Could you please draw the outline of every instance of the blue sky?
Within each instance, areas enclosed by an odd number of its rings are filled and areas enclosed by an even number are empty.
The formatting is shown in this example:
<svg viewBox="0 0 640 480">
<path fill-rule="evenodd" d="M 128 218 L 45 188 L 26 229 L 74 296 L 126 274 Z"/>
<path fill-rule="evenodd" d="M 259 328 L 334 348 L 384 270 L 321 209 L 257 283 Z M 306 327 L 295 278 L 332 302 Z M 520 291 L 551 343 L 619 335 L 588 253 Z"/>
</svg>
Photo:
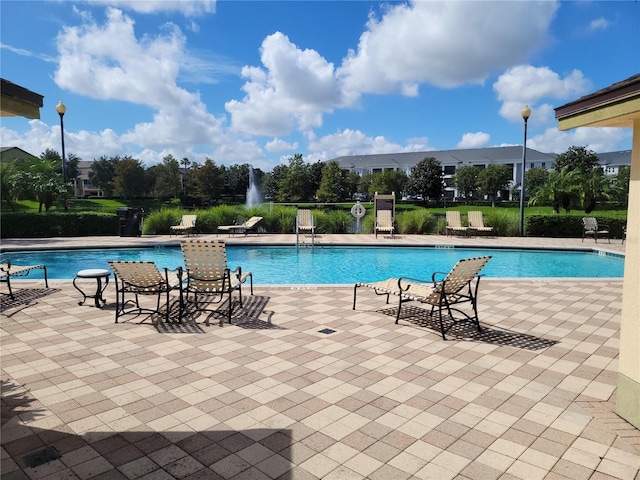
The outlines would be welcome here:
<svg viewBox="0 0 640 480">
<path fill-rule="evenodd" d="M 527 103 L 532 110 L 528 131 L 528 146 L 544 152 L 562 152 L 574 144 L 600 152 L 630 149 L 631 129 L 579 129 L 560 133 L 552 109 L 640 72 L 640 3 L 628 1 L 533 2 L 507 1 L 390 2 L 348 1 L 236 1 L 181 0 L 3 1 L 0 5 L 1 77 L 45 96 L 40 120 L 2 117 L 0 129 L 1 146 L 16 146 L 38 155 L 48 147 L 60 151 L 60 125 L 55 106 L 61 99 L 68 108 L 64 119 L 66 152 L 90 161 L 102 155 L 131 155 L 151 167 L 168 154 L 202 163 L 207 158 L 226 165 L 248 163 L 267 171 L 300 152 L 308 163 L 347 155 L 470 148 L 522 144 L 523 124 L 520 111 Z"/>
</svg>

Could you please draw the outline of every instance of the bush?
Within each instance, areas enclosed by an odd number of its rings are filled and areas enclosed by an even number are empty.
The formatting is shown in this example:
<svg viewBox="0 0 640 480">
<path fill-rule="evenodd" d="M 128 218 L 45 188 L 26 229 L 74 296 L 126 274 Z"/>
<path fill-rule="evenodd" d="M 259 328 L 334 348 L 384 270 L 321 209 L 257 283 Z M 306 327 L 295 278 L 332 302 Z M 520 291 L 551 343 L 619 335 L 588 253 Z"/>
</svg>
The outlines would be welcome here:
<svg viewBox="0 0 640 480">
<path fill-rule="evenodd" d="M 503 210 L 496 210 L 492 209 L 483 217 L 485 225 L 493 227 L 493 234 L 497 236 L 517 236 L 519 233 L 519 213 L 516 213 Z"/>
<path fill-rule="evenodd" d="M 117 235 L 119 230 L 119 222 L 117 216 L 111 213 L 89 212 L 75 213 L 52 212 L 43 214 L 21 213 L 10 213 L 2 215 L 2 226 L 0 233 L 1 238 L 40 238 L 68 236 Z"/>
<path fill-rule="evenodd" d="M 414 210 L 403 212 L 396 216 L 396 223 L 399 233 L 408 234 L 428 234 L 432 233 L 436 230 L 438 222 L 434 216 L 425 209 L 418 209 Z"/>
<path fill-rule="evenodd" d="M 326 212 L 314 211 L 315 222 L 318 232 L 330 234 L 349 233 L 352 229 L 354 221 L 353 217 L 350 214 L 343 210 L 333 210 Z"/>
<path fill-rule="evenodd" d="M 582 216 L 566 215 L 559 214 L 551 216 L 532 216 L 527 218 L 525 231 L 528 236 L 541 237 L 553 237 L 582 238 L 583 227 Z M 608 225 L 611 238 L 621 238 L 623 228 L 626 223 L 626 219 L 622 219 L 606 217 L 596 217 L 597 221 L 599 225 Z"/>
</svg>

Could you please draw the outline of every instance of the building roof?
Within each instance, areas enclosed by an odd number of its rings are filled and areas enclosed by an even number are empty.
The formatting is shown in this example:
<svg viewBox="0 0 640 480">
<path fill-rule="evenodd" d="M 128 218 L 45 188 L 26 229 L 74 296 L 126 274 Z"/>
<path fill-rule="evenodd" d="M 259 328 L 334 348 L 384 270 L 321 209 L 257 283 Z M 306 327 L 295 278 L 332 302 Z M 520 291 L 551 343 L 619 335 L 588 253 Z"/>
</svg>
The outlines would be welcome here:
<svg viewBox="0 0 640 480">
<path fill-rule="evenodd" d="M 0 116 L 21 116 L 32 119 L 40 119 L 40 109 L 43 105 L 43 96 L 29 90 L 0 77 L 1 104 L 0 102 Z"/>
<path fill-rule="evenodd" d="M 559 123 L 558 128 L 564 130 L 585 126 L 596 127 L 633 127 L 633 120 L 640 118 L 640 73 L 631 77 L 568 103 L 555 109 L 555 116 Z"/>
<path fill-rule="evenodd" d="M 354 168 L 365 165 L 369 168 L 398 168 L 414 166 L 426 157 L 434 157 L 443 164 L 451 165 L 460 164 L 479 164 L 504 163 L 509 160 L 514 161 L 521 159 L 522 155 L 522 146 L 508 146 L 500 147 L 449 150 L 379 154 L 344 156 L 333 159 L 344 168 Z M 554 161 L 557 155 L 544 153 L 527 148 L 527 158 L 529 162 L 535 162 Z"/>
</svg>

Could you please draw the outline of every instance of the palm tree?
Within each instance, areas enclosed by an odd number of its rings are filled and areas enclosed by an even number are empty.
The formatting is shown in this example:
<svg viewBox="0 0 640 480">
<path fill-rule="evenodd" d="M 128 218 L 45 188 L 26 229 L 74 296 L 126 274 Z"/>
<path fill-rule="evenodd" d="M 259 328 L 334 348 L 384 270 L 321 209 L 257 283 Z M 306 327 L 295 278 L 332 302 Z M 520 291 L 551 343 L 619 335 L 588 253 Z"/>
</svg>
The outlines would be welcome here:
<svg viewBox="0 0 640 480">
<path fill-rule="evenodd" d="M 539 188 L 531 197 L 528 203 L 530 205 L 539 205 L 551 201 L 554 212 L 559 213 L 561 206 L 569 214 L 572 206 L 581 196 L 581 184 L 582 176 L 580 171 L 576 170 L 570 171 L 565 167 L 560 171 L 553 171 L 549 173 L 549 177 L 546 183 Z"/>
</svg>

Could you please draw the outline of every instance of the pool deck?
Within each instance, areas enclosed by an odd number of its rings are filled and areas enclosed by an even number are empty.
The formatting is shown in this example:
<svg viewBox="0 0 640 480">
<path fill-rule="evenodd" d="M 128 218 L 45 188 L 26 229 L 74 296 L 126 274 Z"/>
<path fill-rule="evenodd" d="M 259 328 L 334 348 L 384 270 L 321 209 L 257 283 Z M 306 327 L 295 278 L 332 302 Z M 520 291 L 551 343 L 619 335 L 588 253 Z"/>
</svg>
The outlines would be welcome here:
<svg viewBox="0 0 640 480">
<path fill-rule="evenodd" d="M 47 290 L 38 271 L 14 283 L 15 301 L 2 294 L 0 312 L 2 411 L 0 474 L 3 479 L 222 479 L 245 480 L 369 479 L 374 480 L 433 479 L 516 479 L 631 480 L 640 478 L 640 432 L 615 414 L 622 281 L 618 279 L 482 279 L 478 304 L 483 333 L 460 327 L 444 342 L 425 311 L 409 304 L 399 326 L 394 323 L 396 307 L 364 288 L 358 294 L 357 310 L 352 310 L 353 288 L 341 286 L 278 286 L 258 285 L 230 324 L 187 322 L 181 325 L 130 319 L 114 324 L 115 289 L 111 281 L 105 293 L 108 302 L 103 309 L 77 304 L 81 297 L 69 281 L 51 280 Z M 498 238 L 428 236 L 318 235 L 318 245 L 439 245 L 580 249 L 594 247 L 610 253 L 625 253 L 620 240 L 595 244 L 592 239 Z M 177 244 L 184 237 L 152 236 L 3 240 L 0 250 L 7 255 L 12 250 Z M 230 243 L 295 245 L 295 235 L 200 235 L 194 238 L 218 238 Z"/>
</svg>

